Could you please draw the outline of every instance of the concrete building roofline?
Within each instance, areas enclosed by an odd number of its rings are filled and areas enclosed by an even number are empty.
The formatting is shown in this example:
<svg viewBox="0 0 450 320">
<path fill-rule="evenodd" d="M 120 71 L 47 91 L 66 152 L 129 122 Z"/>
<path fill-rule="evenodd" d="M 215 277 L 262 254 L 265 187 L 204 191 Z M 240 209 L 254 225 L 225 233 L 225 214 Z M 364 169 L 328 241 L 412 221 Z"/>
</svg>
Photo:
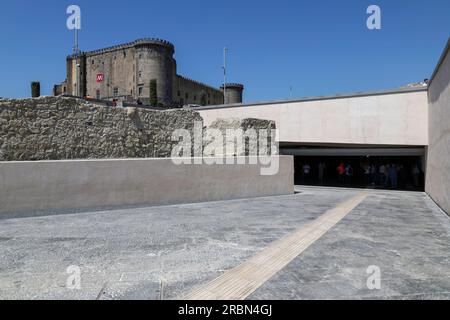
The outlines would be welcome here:
<svg viewBox="0 0 450 320">
<path fill-rule="evenodd" d="M 344 94 L 340 95 L 340 94 L 325 96 L 306 97 L 297 99 L 274 100 L 272 101 L 261 101 L 246 103 L 238 104 L 216 105 L 211 106 L 197 107 L 196 110 L 204 110 L 213 109 L 228 108 L 239 107 L 254 106 L 272 104 L 282 104 L 299 102 L 303 102 L 327 100 L 362 97 L 395 94 L 398 94 L 416 92 L 425 92 L 429 89 L 426 87 L 414 87 L 412 88 L 404 88 L 381 91 L 364 92 L 356 93 Z"/>
<path fill-rule="evenodd" d="M 118 50 L 125 49 L 141 45 L 160 45 L 165 46 L 173 50 L 175 49 L 174 45 L 170 42 L 162 39 L 156 38 L 142 38 L 134 41 L 100 49 L 95 50 L 91 51 L 82 52 L 82 54 L 89 56 Z M 70 55 L 67 57 L 71 58 L 75 56 L 74 55 Z"/>
<path fill-rule="evenodd" d="M 439 70 L 447 55 L 449 54 L 450 50 L 450 37 L 449 37 L 445 48 L 439 59 L 437 64 L 429 81 L 428 87 L 429 85 L 429 88 L 431 84 Z"/>
</svg>

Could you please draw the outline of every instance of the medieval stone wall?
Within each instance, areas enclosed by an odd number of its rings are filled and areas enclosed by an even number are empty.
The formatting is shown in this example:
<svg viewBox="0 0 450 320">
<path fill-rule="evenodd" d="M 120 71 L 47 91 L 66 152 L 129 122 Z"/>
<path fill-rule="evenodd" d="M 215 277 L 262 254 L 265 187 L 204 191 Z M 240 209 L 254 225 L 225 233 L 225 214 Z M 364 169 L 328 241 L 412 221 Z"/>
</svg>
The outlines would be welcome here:
<svg viewBox="0 0 450 320">
<path fill-rule="evenodd" d="M 218 89 L 208 86 L 204 84 L 188 78 L 178 75 L 177 74 L 174 80 L 173 93 L 173 101 L 174 105 L 182 106 L 191 104 L 204 106 L 207 105 L 218 105 L 223 104 L 223 93 Z"/>
</svg>

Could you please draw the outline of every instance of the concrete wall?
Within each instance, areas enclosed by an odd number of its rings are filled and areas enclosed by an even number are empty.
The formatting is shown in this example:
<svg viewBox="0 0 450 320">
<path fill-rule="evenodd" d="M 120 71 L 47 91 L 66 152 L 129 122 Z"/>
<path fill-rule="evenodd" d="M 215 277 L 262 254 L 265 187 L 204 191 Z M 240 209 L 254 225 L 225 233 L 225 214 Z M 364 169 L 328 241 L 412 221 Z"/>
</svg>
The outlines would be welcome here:
<svg viewBox="0 0 450 320">
<path fill-rule="evenodd" d="M 415 89 L 396 92 L 373 94 L 365 94 L 343 97 L 316 98 L 293 101 L 229 106 L 197 109 L 207 125 L 220 118 L 255 118 L 275 121 L 280 133 L 279 142 L 308 143 L 328 143 L 357 144 L 423 146 L 428 145 L 428 110 L 427 93 L 425 89 Z"/>
<path fill-rule="evenodd" d="M 427 161 L 426 191 L 446 212 L 450 214 L 450 55 L 449 51 L 450 43 L 450 39 L 447 47 L 437 67 L 429 86 L 429 135 L 430 139 L 429 143 Z"/>
<path fill-rule="evenodd" d="M 36 211 L 54 209 L 87 208 L 92 207 L 147 204 L 154 205 L 193 202 L 199 202 L 263 196 L 293 194 L 293 158 L 289 156 L 281 156 L 279 173 L 272 176 L 261 176 L 259 165 L 176 165 L 169 159 L 84 160 L 21 162 L 0 162 L 0 213 Z"/>
</svg>

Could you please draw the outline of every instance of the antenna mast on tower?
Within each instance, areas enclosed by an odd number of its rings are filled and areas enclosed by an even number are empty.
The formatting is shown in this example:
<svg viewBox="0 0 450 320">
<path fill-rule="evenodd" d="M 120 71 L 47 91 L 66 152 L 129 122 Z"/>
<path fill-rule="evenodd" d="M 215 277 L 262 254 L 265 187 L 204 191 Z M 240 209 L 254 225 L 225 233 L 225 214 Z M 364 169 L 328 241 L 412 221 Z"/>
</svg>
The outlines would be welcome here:
<svg viewBox="0 0 450 320">
<path fill-rule="evenodd" d="M 224 74 L 224 82 L 223 86 L 224 100 L 224 104 L 227 104 L 226 88 L 227 70 L 227 57 L 228 49 L 226 46 L 224 49 L 224 62 L 223 66 Z"/>
</svg>

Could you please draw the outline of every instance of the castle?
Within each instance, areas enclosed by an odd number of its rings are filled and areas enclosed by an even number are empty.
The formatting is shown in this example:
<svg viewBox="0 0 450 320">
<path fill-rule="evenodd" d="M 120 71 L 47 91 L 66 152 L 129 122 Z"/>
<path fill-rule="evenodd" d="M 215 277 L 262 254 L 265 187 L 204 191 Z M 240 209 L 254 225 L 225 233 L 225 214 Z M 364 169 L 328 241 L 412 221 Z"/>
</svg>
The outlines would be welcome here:
<svg viewBox="0 0 450 320">
<path fill-rule="evenodd" d="M 156 98 L 158 106 L 171 107 L 178 107 L 186 105 L 216 105 L 224 103 L 224 90 L 226 95 L 226 103 L 230 104 L 237 103 L 242 103 L 242 98 L 244 86 L 236 83 L 227 84 L 218 89 L 213 87 L 177 74 L 177 64 L 174 58 L 175 47 L 172 43 L 160 39 L 148 38 L 108 48 L 67 56 L 67 77 L 64 82 L 54 87 L 54 95 L 64 94 L 106 100 L 120 100 L 130 102 L 140 101 L 145 104 L 152 104 L 151 96 L 153 95 L 153 105 Z"/>
</svg>

